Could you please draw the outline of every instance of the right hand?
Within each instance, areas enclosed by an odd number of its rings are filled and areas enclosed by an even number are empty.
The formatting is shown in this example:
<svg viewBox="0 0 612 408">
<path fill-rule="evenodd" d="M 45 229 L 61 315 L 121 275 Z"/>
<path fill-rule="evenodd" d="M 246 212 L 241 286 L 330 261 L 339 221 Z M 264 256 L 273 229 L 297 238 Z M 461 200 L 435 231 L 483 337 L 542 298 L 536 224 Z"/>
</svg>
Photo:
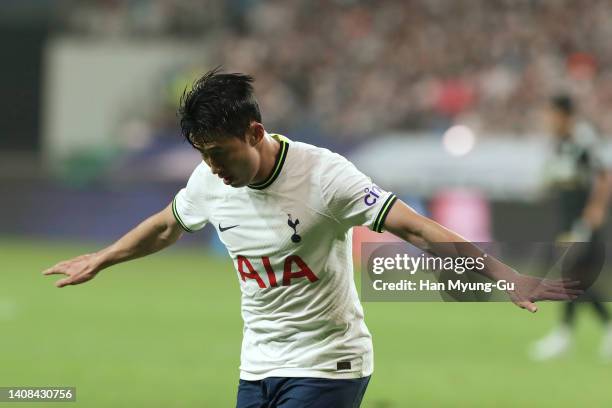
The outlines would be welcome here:
<svg viewBox="0 0 612 408">
<path fill-rule="evenodd" d="M 55 285 L 59 288 L 69 285 L 77 285 L 88 281 L 94 278 L 101 269 L 97 260 L 97 254 L 87 254 L 68 260 L 60 262 L 50 268 L 43 271 L 43 275 L 50 275 L 59 274 L 66 275 L 66 277 L 55 282 Z"/>
</svg>

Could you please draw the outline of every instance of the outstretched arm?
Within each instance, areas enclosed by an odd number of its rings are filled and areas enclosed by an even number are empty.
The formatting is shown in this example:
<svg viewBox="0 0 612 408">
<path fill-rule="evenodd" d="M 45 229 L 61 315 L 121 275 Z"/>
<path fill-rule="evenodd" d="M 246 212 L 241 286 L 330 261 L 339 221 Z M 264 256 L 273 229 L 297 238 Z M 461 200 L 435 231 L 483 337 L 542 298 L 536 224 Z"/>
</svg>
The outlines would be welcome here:
<svg viewBox="0 0 612 408">
<path fill-rule="evenodd" d="M 604 222 L 610 199 L 612 192 L 612 172 L 608 170 L 602 170 L 596 175 L 590 197 L 586 203 L 582 217 L 583 220 L 591 230 L 594 230 L 600 228 Z"/>
<path fill-rule="evenodd" d="M 416 246 L 437 256 L 459 256 L 476 258 L 482 255 L 482 251 L 459 235 L 432 220 L 417 213 L 398 199 L 385 219 L 385 229 L 402 239 Z M 573 282 L 543 279 L 522 275 L 492 256 L 487 256 L 484 269 L 480 273 L 495 281 L 502 280 L 515 283 L 515 290 L 508 293 L 512 301 L 518 306 L 533 312 L 537 312 L 537 307 L 534 302 L 540 300 L 569 300 L 574 299 L 583 292 L 575 288 L 580 282 Z M 462 243 L 459 245 L 451 245 L 447 243 Z"/>
<path fill-rule="evenodd" d="M 171 204 L 163 210 L 147 219 L 110 246 L 97 252 L 83 255 L 72 259 L 60 262 L 43 272 L 44 275 L 62 274 L 67 276 L 55 282 L 57 287 L 80 284 L 90 280 L 96 276 L 98 272 L 110 266 L 123 262 L 145 256 L 158 251 L 171 245 L 179 239 L 183 231 L 173 215 Z"/>
</svg>

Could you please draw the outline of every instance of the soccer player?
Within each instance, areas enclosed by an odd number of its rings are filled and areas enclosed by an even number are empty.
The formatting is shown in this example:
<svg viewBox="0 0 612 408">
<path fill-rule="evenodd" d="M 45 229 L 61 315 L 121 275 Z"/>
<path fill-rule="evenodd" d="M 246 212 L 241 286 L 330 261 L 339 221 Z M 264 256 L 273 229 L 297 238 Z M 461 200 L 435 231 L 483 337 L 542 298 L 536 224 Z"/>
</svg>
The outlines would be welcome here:
<svg viewBox="0 0 612 408">
<path fill-rule="evenodd" d="M 585 119 L 579 120 L 573 100 L 568 95 L 557 95 L 550 100 L 550 125 L 556 147 L 545 165 L 545 181 L 558 206 L 559 220 L 557 232 L 559 241 L 578 242 L 571 252 L 572 262 L 565 267 L 575 269 L 575 274 L 598 273 L 605 254 L 602 226 L 606 216 L 611 189 L 611 172 L 601 154 L 602 150 L 599 137 L 594 128 Z M 568 350 L 571 344 L 577 304 L 583 303 L 571 301 L 564 304 L 562 320 L 561 325 L 536 343 L 531 351 L 532 357 L 537 360 L 544 360 L 560 356 Z M 594 290 L 590 290 L 585 293 L 584 297 L 593 308 L 605 328 L 600 350 L 601 357 L 608 360 L 612 359 L 612 325 L 609 311 Z"/>
<path fill-rule="evenodd" d="M 353 226 L 365 225 L 378 233 L 385 229 L 422 248 L 430 248 L 440 242 L 465 242 L 461 237 L 413 211 L 392 194 L 381 189 L 344 157 L 324 149 L 266 132 L 252 86 L 252 77 L 241 74 L 229 74 L 214 70 L 203 75 L 182 98 L 179 110 L 182 133 L 188 142 L 202 154 L 203 162 L 195 168 L 187 184 L 165 209 L 149 218 L 107 248 L 60 263 L 43 272 L 47 275 L 62 274 L 67 275 L 55 283 L 59 287 L 80 284 L 89 280 L 109 266 L 156 252 L 176 242 L 184 231 L 194 233 L 210 223 L 216 230 L 234 263 L 242 293 L 242 314 L 244 325 L 237 404 L 238 408 L 257 407 L 359 407 L 373 370 L 372 342 L 353 280 L 350 231 Z M 521 275 L 489 256 L 484 274 L 495 280 L 503 279 L 516 283 L 516 290 L 509 294 L 515 304 L 532 312 L 536 312 L 535 300 L 564 300 L 575 298 L 581 292 L 572 288 L 572 282 L 548 281 Z"/>
</svg>

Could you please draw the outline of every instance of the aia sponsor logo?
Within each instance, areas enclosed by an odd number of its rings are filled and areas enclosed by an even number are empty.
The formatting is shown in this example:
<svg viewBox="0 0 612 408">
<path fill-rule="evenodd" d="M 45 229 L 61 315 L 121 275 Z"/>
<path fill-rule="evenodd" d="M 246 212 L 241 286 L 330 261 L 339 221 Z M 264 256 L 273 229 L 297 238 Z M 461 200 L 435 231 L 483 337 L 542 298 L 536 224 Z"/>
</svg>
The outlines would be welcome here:
<svg viewBox="0 0 612 408">
<path fill-rule="evenodd" d="M 271 265 L 269 257 L 262 257 L 261 262 L 265 271 L 268 284 L 264 281 L 261 274 L 256 270 L 251 261 L 242 255 L 237 255 L 237 268 L 243 283 L 248 279 L 255 280 L 260 288 L 275 287 L 279 286 L 275 272 Z M 290 286 L 293 280 L 307 278 L 311 283 L 318 280 L 318 278 L 304 261 L 297 255 L 292 255 L 285 258 L 283 264 L 282 282 L 282 286 Z M 294 271 L 294 265 L 298 267 Z"/>
<path fill-rule="evenodd" d="M 366 194 L 364 197 L 364 202 L 367 206 L 371 206 L 374 205 L 383 193 L 383 192 L 379 187 L 374 184 L 372 184 L 372 186 L 368 188 L 365 188 L 364 191 Z"/>
</svg>

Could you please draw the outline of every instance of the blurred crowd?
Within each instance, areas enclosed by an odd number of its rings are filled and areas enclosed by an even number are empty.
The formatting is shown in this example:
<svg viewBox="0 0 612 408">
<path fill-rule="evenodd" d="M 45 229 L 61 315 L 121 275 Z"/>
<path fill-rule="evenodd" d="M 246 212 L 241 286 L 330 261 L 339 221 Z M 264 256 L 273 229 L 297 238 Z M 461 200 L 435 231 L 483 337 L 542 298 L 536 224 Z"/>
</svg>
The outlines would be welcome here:
<svg viewBox="0 0 612 408">
<path fill-rule="evenodd" d="M 405 129 L 441 132 L 453 123 L 469 124 L 481 134 L 496 133 L 525 134 L 543 128 L 542 108 L 552 94 L 563 91 L 575 96 L 583 113 L 606 133 L 612 135 L 612 74 L 612 0 L 483 0 L 461 1 L 433 0 L 378 0 L 374 1 L 328 0 L 184 0 L 150 1 L 88 0 L 64 2 L 59 19 L 59 29 L 78 34 L 146 37 L 165 36 L 201 38 L 214 43 L 214 55 L 206 60 L 217 62 L 228 70 L 250 73 L 256 77 L 256 86 L 265 121 L 273 130 L 334 136 L 339 140 L 356 140 L 376 133 Z"/>
</svg>

